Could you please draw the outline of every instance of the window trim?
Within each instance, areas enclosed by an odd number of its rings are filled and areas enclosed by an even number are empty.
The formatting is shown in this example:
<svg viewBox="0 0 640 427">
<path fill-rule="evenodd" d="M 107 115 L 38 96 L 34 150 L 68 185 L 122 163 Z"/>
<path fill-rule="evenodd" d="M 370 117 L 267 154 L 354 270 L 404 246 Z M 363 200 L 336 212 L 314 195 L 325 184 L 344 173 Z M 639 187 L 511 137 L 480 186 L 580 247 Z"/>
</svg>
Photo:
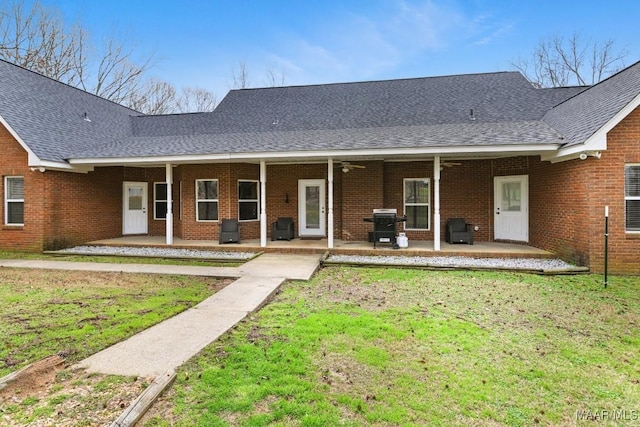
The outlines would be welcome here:
<svg viewBox="0 0 640 427">
<path fill-rule="evenodd" d="M 252 222 L 259 221 L 260 217 L 260 189 L 259 180 L 245 179 L 238 179 L 238 197 L 237 201 L 238 205 L 238 218 L 239 222 Z M 241 182 L 248 182 L 256 184 L 256 189 L 257 199 L 240 199 L 239 188 Z M 240 219 L 240 203 L 255 203 L 257 208 L 256 211 L 256 218 L 250 219 L 246 219 L 244 220 Z"/>
<path fill-rule="evenodd" d="M 406 216 L 407 206 L 426 206 L 428 213 L 427 224 L 427 228 L 411 228 L 407 226 L 407 222 L 404 222 L 403 226 L 406 231 L 431 231 L 431 221 L 432 217 L 431 212 L 431 179 L 427 177 L 420 178 L 403 178 L 403 211 Z M 428 199 L 427 203 L 406 203 L 406 183 L 409 181 L 426 181 L 429 190 Z"/>
<path fill-rule="evenodd" d="M 636 168 L 640 168 L 640 163 L 631 163 L 625 164 L 623 176 L 624 180 L 624 194 L 623 192 L 624 198 L 624 217 L 625 233 L 630 234 L 640 234 L 640 229 L 636 229 L 632 230 L 627 229 L 627 201 L 633 200 L 634 201 L 640 201 L 640 196 L 627 196 L 626 186 L 627 176 L 627 168 L 633 167 Z"/>
<path fill-rule="evenodd" d="M 4 225 L 9 226 L 24 226 L 24 176 L 5 176 L 4 179 Z M 23 197 L 20 199 L 9 199 L 9 193 L 8 195 L 9 188 L 8 181 L 11 179 L 21 179 L 23 183 Z M 9 223 L 9 203 L 22 203 L 23 211 L 23 223 Z"/>
<path fill-rule="evenodd" d="M 197 222 L 206 222 L 210 223 L 219 222 L 219 194 L 220 188 L 218 179 L 195 179 L 195 214 Z M 217 187 L 218 193 L 218 199 L 198 199 L 198 188 L 199 182 L 207 182 L 209 181 L 215 182 Z M 199 213 L 198 204 L 201 202 L 216 202 L 218 207 L 217 215 L 218 219 L 213 220 L 201 219 L 199 217 Z"/>
<path fill-rule="evenodd" d="M 160 202 L 164 202 L 167 206 L 167 211 L 168 209 L 168 186 L 166 182 L 154 182 L 153 185 L 153 189 L 154 195 L 153 193 L 154 201 L 153 200 L 154 211 L 153 220 L 165 221 L 166 219 L 166 214 L 167 212 L 165 210 L 165 216 L 163 217 L 158 217 L 157 210 L 157 203 Z M 157 185 L 165 185 L 166 189 L 165 191 L 167 194 L 167 198 L 163 200 L 157 198 Z"/>
</svg>

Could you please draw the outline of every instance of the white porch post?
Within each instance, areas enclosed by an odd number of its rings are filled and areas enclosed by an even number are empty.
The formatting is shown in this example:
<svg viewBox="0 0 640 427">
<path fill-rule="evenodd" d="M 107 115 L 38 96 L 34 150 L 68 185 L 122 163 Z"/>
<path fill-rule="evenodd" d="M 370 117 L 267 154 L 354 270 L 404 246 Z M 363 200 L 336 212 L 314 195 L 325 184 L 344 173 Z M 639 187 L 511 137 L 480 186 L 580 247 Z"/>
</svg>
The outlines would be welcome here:
<svg viewBox="0 0 640 427">
<path fill-rule="evenodd" d="M 328 248 L 330 249 L 334 248 L 334 207 L 333 202 L 334 180 L 333 163 L 333 159 L 329 157 L 328 162 L 328 170 L 327 174 L 328 178 Z"/>
<path fill-rule="evenodd" d="M 433 217 L 434 225 L 434 251 L 441 251 L 440 230 L 440 173 L 441 171 L 440 156 L 434 156 L 434 169 L 433 173 L 434 179 L 434 219 Z"/>
<path fill-rule="evenodd" d="M 167 201 L 166 224 L 166 245 L 173 245 L 173 203 L 172 194 L 173 174 L 172 165 L 168 162 L 165 167 L 166 171 L 165 172 L 166 176 L 165 179 L 167 186 Z"/>
<path fill-rule="evenodd" d="M 264 160 L 260 162 L 260 247 L 267 247 L 267 226 L 266 203 L 266 163 Z"/>
</svg>

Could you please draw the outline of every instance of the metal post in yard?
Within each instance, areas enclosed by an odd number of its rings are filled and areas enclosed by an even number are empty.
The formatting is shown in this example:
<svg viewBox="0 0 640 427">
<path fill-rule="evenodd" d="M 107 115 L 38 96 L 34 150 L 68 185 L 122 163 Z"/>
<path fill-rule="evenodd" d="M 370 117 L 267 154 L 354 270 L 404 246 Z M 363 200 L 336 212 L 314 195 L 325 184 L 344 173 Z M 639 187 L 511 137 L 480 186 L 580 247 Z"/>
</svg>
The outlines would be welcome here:
<svg viewBox="0 0 640 427">
<path fill-rule="evenodd" d="M 604 259 L 604 288 L 607 288 L 608 282 L 608 253 L 609 221 L 609 208 L 608 204 L 605 208 L 605 235 L 604 233 L 605 238 Z"/>
</svg>

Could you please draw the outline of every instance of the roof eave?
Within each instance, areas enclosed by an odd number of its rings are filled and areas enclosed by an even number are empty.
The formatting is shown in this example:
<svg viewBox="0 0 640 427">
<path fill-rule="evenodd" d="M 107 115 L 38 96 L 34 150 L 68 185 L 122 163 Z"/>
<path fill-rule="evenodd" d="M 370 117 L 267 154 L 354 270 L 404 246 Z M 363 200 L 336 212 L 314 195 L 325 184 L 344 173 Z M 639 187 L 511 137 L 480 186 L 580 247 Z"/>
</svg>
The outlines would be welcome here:
<svg viewBox="0 0 640 427">
<path fill-rule="evenodd" d="M 541 155 L 558 150 L 559 144 L 528 144 L 469 146 L 446 146 L 349 150 L 290 151 L 284 152 L 256 152 L 222 153 L 183 155 L 122 157 L 86 158 L 75 158 L 67 160 L 73 167 L 86 166 L 90 167 L 128 165 L 147 166 L 156 166 L 168 164 L 224 163 L 270 161 L 277 162 L 287 161 L 292 162 L 298 161 L 302 162 L 333 158 L 405 158 L 464 155 L 489 156 L 494 155 L 503 156 L 507 154 L 518 155 Z"/>
<path fill-rule="evenodd" d="M 560 148 L 556 153 L 549 153 L 548 155 L 542 156 L 542 160 L 554 163 L 580 158 L 581 154 L 591 155 L 597 152 L 607 150 L 607 134 L 640 105 L 640 94 L 639 94 L 600 128 L 582 143 L 572 145 Z"/>
</svg>

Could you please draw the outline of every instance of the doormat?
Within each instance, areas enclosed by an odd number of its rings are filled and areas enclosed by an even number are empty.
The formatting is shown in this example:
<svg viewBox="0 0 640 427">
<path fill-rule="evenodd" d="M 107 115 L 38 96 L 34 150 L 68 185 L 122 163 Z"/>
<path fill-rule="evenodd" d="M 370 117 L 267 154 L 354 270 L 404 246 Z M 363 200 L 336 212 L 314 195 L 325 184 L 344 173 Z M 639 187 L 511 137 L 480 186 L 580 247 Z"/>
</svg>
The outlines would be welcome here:
<svg viewBox="0 0 640 427">
<path fill-rule="evenodd" d="M 321 240 L 325 237 L 309 236 L 299 236 L 299 239 L 302 240 Z"/>
</svg>

